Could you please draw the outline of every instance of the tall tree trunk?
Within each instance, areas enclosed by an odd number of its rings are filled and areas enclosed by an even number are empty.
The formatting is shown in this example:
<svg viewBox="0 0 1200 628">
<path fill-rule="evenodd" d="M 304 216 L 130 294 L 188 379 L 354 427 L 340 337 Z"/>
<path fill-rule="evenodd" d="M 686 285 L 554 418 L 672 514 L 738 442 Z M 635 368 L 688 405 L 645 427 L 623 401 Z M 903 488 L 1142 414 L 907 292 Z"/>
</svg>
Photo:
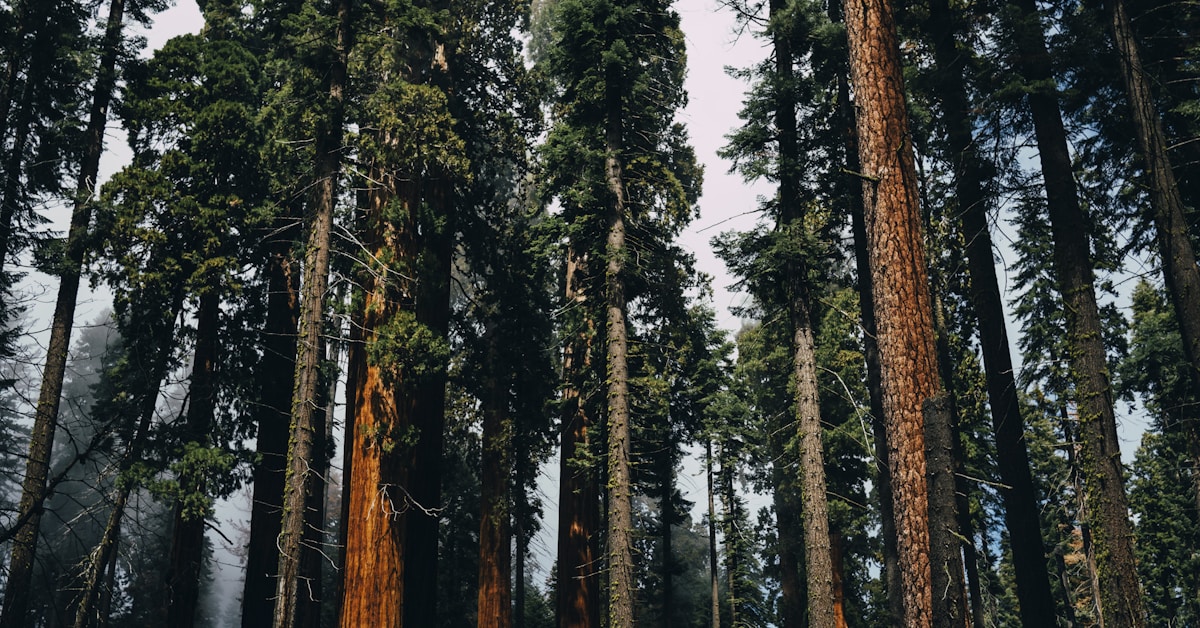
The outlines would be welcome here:
<svg viewBox="0 0 1200 628">
<path fill-rule="evenodd" d="M 60 284 L 51 325 L 51 334 L 30 440 L 30 450 L 17 513 L 30 512 L 14 538 L 0 627 L 24 626 L 30 594 L 37 537 L 46 490 L 46 481 L 61 397 L 80 279 L 93 207 L 92 202 L 103 145 L 109 107 L 116 80 L 116 61 L 121 48 L 125 0 L 112 0 L 106 26 L 103 47 L 85 133 L 86 145 L 76 189 L 71 221 L 68 232 L 66 258 L 59 268 Z M 0 273 L 4 267 L 3 256 L 11 244 L 6 238 L 0 242 Z M 6 195 L 2 200 L 5 214 L 16 200 Z M 0 229 L 11 229 L 10 221 L 0 222 Z M 27 133 L 26 129 L 17 128 L 19 133 Z"/>
<path fill-rule="evenodd" d="M 387 341 L 388 327 L 400 319 L 423 330 L 419 335 L 439 344 L 445 341 L 449 323 L 450 271 L 453 227 L 426 223 L 420 214 L 428 211 L 441 218 L 449 217 L 449 183 L 442 179 L 402 178 L 395 172 L 376 167 L 371 177 L 377 183 L 369 193 L 367 249 L 377 259 L 397 259 L 401 266 L 377 269 L 365 295 L 363 325 L 366 352 L 355 352 L 354 432 L 349 441 L 352 450 L 345 565 L 341 617 L 342 625 L 430 626 L 436 623 L 438 529 L 447 364 L 435 362 L 420 374 L 402 364 L 384 365 L 366 356 L 376 342 Z"/>
<path fill-rule="evenodd" d="M 1003 486 L 999 490 L 1004 503 L 1004 516 L 1011 543 L 1017 593 L 1022 621 L 1029 627 L 1055 615 L 1055 610 L 1041 529 L 1036 487 L 1031 473 L 1020 406 L 1004 316 L 1002 296 L 996 274 L 987 213 L 990 205 L 984 188 L 985 166 L 977 150 L 970 116 L 971 106 L 964 84 L 965 57 L 957 46 L 958 29 L 947 0 L 935 0 L 931 6 L 929 30 L 935 37 L 935 56 L 940 77 L 936 92 L 943 104 L 945 125 L 952 158 L 955 162 L 955 187 L 971 282 L 971 300 L 977 316 L 996 448 L 997 466 Z"/>
<path fill-rule="evenodd" d="M 673 500 L 675 489 L 675 445 L 669 442 L 664 444 L 665 450 L 660 458 L 660 468 L 659 473 L 660 485 L 661 541 L 662 589 L 661 594 L 662 628 L 671 628 L 674 605 L 674 557 L 672 528 L 675 522 L 675 509 Z"/>
<path fill-rule="evenodd" d="M 203 472 L 198 476 L 193 470 L 184 470 L 178 479 L 180 496 L 175 506 L 170 562 L 166 578 L 167 594 L 167 624 L 173 627 L 187 628 L 194 625 L 198 608 L 200 582 L 204 563 L 204 546 L 207 512 L 196 512 L 195 506 L 188 507 L 193 496 L 207 496 L 207 488 Z M 215 286 L 209 285 L 200 296 L 197 317 L 196 339 L 182 442 L 189 446 L 204 448 L 211 446 L 209 436 L 214 422 L 216 397 L 215 366 L 218 359 L 219 295 Z"/>
<path fill-rule="evenodd" d="M 481 490 L 477 611 L 477 628 L 512 628 L 511 585 L 511 538 L 509 486 L 512 469 L 512 461 L 509 454 L 512 442 L 512 421 L 507 411 L 506 400 L 507 386 L 501 373 L 503 360 L 496 333 L 494 326 L 487 334 L 489 362 L 493 368 L 488 377 L 488 398 L 483 409 L 483 419 L 481 443 Z"/>
<path fill-rule="evenodd" d="M 279 551 L 277 544 L 281 519 L 284 472 L 286 462 L 291 398 L 294 382 L 296 339 L 299 311 L 299 268 L 290 258 L 291 238 L 282 237 L 271 245 L 274 249 L 267 264 L 268 292 L 264 349 L 258 377 L 262 382 L 262 404 L 257 423 L 256 455 L 261 459 L 254 469 L 250 535 L 242 610 L 242 625 L 246 628 L 265 626 L 273 617 Z"/>
<path fill-rule="evenodd" d="M 616 82 L 610 77 L 606 84 L 609 100 L 609 116 L 606 144 L 606 177 L 610 204 L 606 213 L 607 232 L 605 277 L 607 402 L 608 502 L 607 557 L 609 628 L 633 628 L 635 586 L 632 559 L 632 482 L 630 472 L 630 425 L 627 356 L 626 304 L 624 272 L 625 244 L 625 195 L 620 156 L 621 141 L 620 94 L 616 92 Z"/>
<path fill-rule="evenodd" d="M 814 334 L 810 311 L 810 294 L 805 263 L 789 262 L 785 270 L 786 288 L 792 332 L 793 377 L 795 386 L 795 406 L 799 443 L 801 482 L 801 511 L 803 521 L 808 622 L 813 626 L 835 626 L 833 578 L 819 393 L 816 376 Z M 796 106 L 793 89 L 793 59 L 786 22 L 791 16 L 786 14 L 784 0 L 770 0 L 772 44 L 775 50 L 775 117 L 779 148 L 779 206 L 778 227 L 790 236 L 803 234 L 803 213 L 797 188 L 798 181 L 799 149 L 797 142 Z M 800 237 L 789 238 L 799 247 Z"/>
<path fill-rule="evenodd" d="M 591 363 L 592 340 L 596 334 L 589 314 L 584 314 L 578 328 L 568 338 L 563 357 L 564 409 L 561 434 L 556 612 L 558 628 L 599 628 L 599 569 L 595 545 L 598 534 L 598 484 L 595 471 L 580 463 L 587 457 L 592 419 L 582 393 Z M 587 311 L 587 297 L 582 286 L 588 283 L 590 275 L 585 258 L 572 245 L 567 252 L 565 301 L 575 308 Z"/>
<path fill-rule="evenodd" d="M 323 488 L 324 446 L 324 421 L 317 418 L 321 382 L 320 367 L 332 242 L 333 218 L 337 195 L 337 180 L 340 171 L 343 130 L 343 96 L 346 85 L 351 16 L 351 0 L 340 0 L 338 4 L 335 52 L 329 76 L 328 97 L 329 114 L 318 131 L 315 170 L 317 178 L 311 203 L 312 215 L 308 232 L 297 337 L 289 442 L 283 492 L 283 515 L 277 544 L 279 549 L 273 625 L 277 628 L 288 628 L 304 621 L 306 612 L 319 611 L 304 603 L 307 592 L 302 568 L 306 554 L 313 554 L 315 547 L 304 548 L 304 542 L 314 528 L 306 524 L 312 517 L 308 506 L 323 496 L 313 490 Z M 315 529 L 323 528 L 323 521 Z"/>
<path fill-rule="evenodd" d="M 300 281 L 297 265 L 290 260 L 292 239 L 281 235 L 267 264 L 268 295 L 263 358 L 259 367 L 263 403 L 258 412 L 256 450 L 259 461 L 253 469 L 253 496 L 245 580 L 243 590 L 241 624 L 243 628 L 261 628 L 273 621 L 279 557 L 278 540 L 282 518 L 282 500 L 289 434 L 290 410 L 294 381 Z"/>
<path fill-rule="evenodd" d="M 706 439 L 706 455 L 705 459 L 706 469 L 708 507 L 708 537 L 711 614 L 711 628 L 721 628 L 720 615 L 719 571 L 717 545 L 715 496 L 712 445 L 711 436 Z"/>
<path fill-rule="evenodd" d="M 801 628 L 805 625 L 806 609 L 805 596 L 800 576 L 799 549 L 802 545 L 803 535 L 801 519 L 795 495 L 793 472 L 789 465 L 791 458 L 786 457 L 786 444 L 789 439 L 785 434 L 781 425 L 770 431 L 769 442 L 771 449 L 773 489 L 773 503 L 776 515 L 776 525 L 778 541 L 780 591 L 779 614 L 780 628 Z"/>
<path fill-rule="evenodd" d="M 1099 310 L 1096 299 L 1088 236 L 1088 224 L 1079 202 L 1049 54 L 1034 0 L 1019 0 L 1015 3 L 1021 14 L 1016 34 L 1020 70 L 1029 84 L 1036 87 L 1026 96 L 1032 116 L 1045 185 L 1059 292 L 1063 298 L 1082 447 L 1080 457 L 1089 506 L 1085 515 L 1094 537 L 1102 611 L 1107 625 L 1137 628 L 1145 624 L 1145 615 L 1135 563 L 1132 529 L 1124 481 Z"/>
<path fill-rule="evenodd" d="M 903 624 L 911 628 L 929 626 L 932 620 L 931 575 L 923 411 L 940 395 L 916 179 L 909 133 L 894 19 L 890 3 L 883 0 L 845 0 L 845 13 L 850 49 L 851 77 L 854 86 L 867 237 L 874 294 L 884 416 L 887 434 L 903 595 Z"/>
<path fill-rule="evenodd" d="M 859 310 L 863 333 L 863 346 L 867 375 L 868 402 L 871 413 L 872 437 L 875 443 L 876 490 L 879 498 L 883 557 L 883 576 L 886 588 L 888 615 L 891 622 L 899 622 L 903 616 L 903 605 L 891 475 L 884 418 L 881 372 L 875 320 L 874 291 L 871 274 L 863 198 L 858 185 L 844 191 L 849 209 L 854 244 L 856 276 L 858 280 Z M 854 176 L 860 171 L 855 113 L 850 99 L 848 78 L 840 74 L 837 78 L 837 101 L 843 129 L 845 171 Z M 836 22 L 841 20 L 837 2 L 831 2 L 829 8 L 831 19 Z"/>
<path fill-rule="evenodd" d="M 1123 0 L 1106 0 L 1105 5 L 1111 20 L 1111 26 L 1146 174 L 1164 279 L 1174 308 L 1194 388 L 1200 391 L 1200 271 L 1189 235 L 1182 199 L 1169 154 L 1161 117 L 1155 105 L 1152 88 L 1141 61 L 1140 48 Z M 1195 458 L 1200 445 L 1200 426 L 1188 421 L 1189 444 Z M 1200 481 L 1195 483 L 1197 503 L 1200 504 Z"/>
<path fill-rule="evenodd" d="M 961 533 L 962 514 L 967 504 L 967 494 L 958 490 L 964 486 L 958 478 L 962 467 L 958 458 L 959 411 L 954 383 L 954 364 L 941 294 L 945 287 L 939 269 L 935 266 L 930 273 L 935 312 L 936 345 L 940 375 L 946 390 L 935 417 L 926 413 L 926 441 L 930 498 L 930 559 L 934 592 L 934 625 L 951 628 L 971 626 L 964 576 L 962 539 L 970 539 Z"/>
</svg>

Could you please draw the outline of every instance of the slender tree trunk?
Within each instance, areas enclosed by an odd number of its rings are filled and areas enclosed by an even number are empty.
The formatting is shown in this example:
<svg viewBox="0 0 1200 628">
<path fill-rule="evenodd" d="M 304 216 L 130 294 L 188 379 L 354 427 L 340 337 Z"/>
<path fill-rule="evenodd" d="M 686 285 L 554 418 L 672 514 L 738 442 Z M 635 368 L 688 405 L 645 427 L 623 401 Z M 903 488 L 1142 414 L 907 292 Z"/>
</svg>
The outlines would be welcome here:
<svg viewBox="0 0 1200 628">
<path fill-rule="evenodd" d="M 711 628 L 721 628 L 720 615 L 719 571 L 717 545 L 715 496 L 712 446 L 711 437 L 706 440 L 706 472 L 708 507 L 709 566 L 711 602 Z"/>
<path fill-rule="evenodd" d="M 814 334 L 810 311 L 810 298 L 805 264 L 792 262 L 786 268 L 787 294 L 792 332 L 793 372 L 796 393 L 794 410 L 798 428 L 801 480 L 801 506 L 804 529 L 805 566 L 808 621 L 811 626 L 834 626 L 834 593 L 819 395 L 816 377 Z M 778 228 L 798 236 L 803 229 L 803 214 L 797 189 L 799 156 L 793 87 L 793 59 L 786 23 L 784 0 L 771 0 L 770 7 L 776 68 L 775 115 L 779 147 L 779 205 Z"/>
<path fill-rule="evenodd" d="M 660 480 L 661 545 L 662 585 L 661 597 L 662 615 L 662 628 L 671 628 L 674 605 L 674 570 L 673 535 L 672 528 L 675 522 L 675 510 L 673 501 L 675 485 L 675 449 L 673 443 L 665 443 L 666 450 L 661 457 Z"/>
<path fill-rule="evenodd" d="M 14 539 L 0 625 L 6 628 L 24 625 L 30 594 L 37 537 L 46 490 L 46 481 L 61 397 L 80 279 L 93 207 L 92 203 L 111 98 L 115 86 L 117 57 L 121 47 L 125 0 L 112 0 L 107 21 L 102 52 L 85 135 L 87 144 L 77 183 L 72 216 L 67 238 L 67 255 L 60 268 L 60 284 L 51 325 L 51 334 L 33 426 L 30 436 L 30 449 L 18 512 L 31 514 L 22 524 Z M 11 244 L 6 237 L 0 244 L 0 273 L 4 267 L 4 255 Z M 7 195 L 2 200 L 6 216 L 15 200 Z M 11 232 L 11 216 L 0 225 Z M 26 134 L 28 129 L 18 128 L 18 134 Z"/>
<path fill-rule="evenodd" d="M 289 431 L 290 407 L 294 382 L 300 282 L 298 268 L 290 258 L 291 238 L 282 237 L 272 244 L 274 248 L 266 270 L 268 277 L 268 294 L 264 350 L 258 377 L 262 383 L 262 406 L 258 412 L 256 451 L 259 461 L 253 472 L 253 496 L 245 581 L 243 590 L 241 624 L 243 628 L 261 628 L 273 621 L 279 557 L 278 540 L 282 518 L 282 500 Z"/>
<path fill-rule="evenodd" d="M 633 628 L 635 586 L 632 558 L 632 483 L 629 464 L 630 452 L 630 425 L 627 358 L 626 302 L 624 277 L 625 237 L 625 196 L 619 152 L 621 144 L 620 94 L 614 95 L 616 88 L 611 77 L 607 84 L 610 102 L 607 138 L 606 174 L 610 205 L 607 210 L 607 232 L 605 285 L 607 364 L 608 487 L 607 570 L 609 581 L 609 628 Z"/>
<path fill-rule="evenodd" d="M 1017 594 L 1023 623 L 1030 627 L 1055 614 L 1041 531 L 1036 487 L 1032 476 L 1025 440 L 1024 422 L 1021 413 L 1004 316 L 1002 296 L 996 275 L 987 212 L 990 204 L 984 189 L 984 163 L 977 151 L 970 117 L 971 105 L 963 83 L 965 60 L 956 43 L 958 30 L 947 0 L 934 0 L 930 13 L 930 31 L 935 37 L 935 56 L 941 78 L 937 92 L 943 104 L 945 125 L 955 166 L 955 185 L 971 283 L 971 298 L 978 320 L 1000 479 L 1005 521 L 1011 541 Z"/>
<path fill-rule="evenodd" d="M 806 609 L 805 597 L 801 582 L 798 549 L 803 546 L 803 530 L 794 493 L 794 475 L 788 465 L 791 458 L 786 456 L 786 443 L 788 439 L 784 434 L 783 425 L 772 430 L 769 439 L 772 460 L 773 502 L 776 515 L 780 577 L 780 593 L 779 612 L 780 628 L 801 628 L 805 625 Z"/>
<path fill-rule="evenodd" d="M 324 450 L 315 446 L 323 441 L 324 423 L 315 418 L 321 382 L 320 365 L 332 242 L 333 218 L 337 195 L 337 180 L 341 166 L 341 148 L 343 132 L 343 96 L 347 80 L 347 57 L 349 50 L 351 0 L 340 0 L 337 6 L 336 46 L 329 82 L 329 115 L 318 132 L 315 169 L 317 179 L 311 204 L 313 214 L 308 232 L 296 351 L 290 432 L 283 495 L 283 515 L 278 542 L 279 558 L 273 625 L 277 628 L 291 627 L 302 621 L 306 610 L 304 600 L 306 593 L 302 569 L 305 554 L 314 550 L 304 548 L 310 516 L 307 508 L 314 499 L 313 489 L 323 486 L 323 477 L 311 475 L 314 468 L 323 467 Z"/>
<path fill-rule="evenodd" d="M 1064 301 L 1081 440 L 1080 462 L 1084 477 L 1089 507 L 1086 516 L 1099 551 L 1096 555 L 1103 618 L 1108 625 L 1136 628 L 1144 625 L 1145 617 L 1133 548 L 1133 535 L 1124 481 L 1099 310 L 1096 299 L 1088 238 L 1088 225 L 1079 201 L 1049 55 L 1034 0 L 1019 0 L 1015 3 L 1022 16 L 1016 32 L 1020 69 L 1030 85 L 1040 86 L 1028 93 L 1027 100 L 1031 111 L 1045 185 L 1059 291 Z"/>
<path fill-rule="evenodd" d="M 971 626 L 967 602 L 961 539 L 968 538 L 961 534 L 962 513 L 967 503 L 966 494 L 957 490 L 963 486 L 958 477 L 961 467 L 958 457 L 959 411 L 954 383 L 954 364 L 941 294 L 944 284 L 936 265 L 930 272 L 935 310 L 935 325 L 939 372 L 947 390 L 935 411 L 926 413 L 926 441 L 930 498 L 930 558 L 934 591 L 934 625 L 951 628 Z"/>
<path fill-rule="evenodd" d="M 862 171 L 866 229 L 874 294 L 884 411 L 891 472 L 904 607 L 903 623 L 910 628 L 929 626 L 932 620 L 931 575 L 923 411 L 940 395 L 935 352 L 913 153 L 910 141 L 895 26 L 890 3 L 882 0 L 845 0 L 845 13 L 850 49 L 851 75 L 856 97 L 859 150 Z"/>
<path fill-rule="evenodd" d="M 1139 45 L 1123 0 L 1106 0 L 1105 4 L 1111 20 L 1111 25 L 1138 140 L 1139 149 L 1146 171 L 1145 178 L 1149 188 L 1160 258 L 1166 286 L 1174 308 L 1194 388 L 1200 391 L 1200 271 L 1189 235 L 1184 206 L 1169 154 L 1160 114 L 1156 108 L 1151 83 L 1142 65 Z M 1200 425 L 1188 421 L 1189 444 L 1195 454 L 1200 441 Z M 1195 485 L 1197 503 L 1200 504 L 1200 480 Z"/>
<path fill-rule="evenodd" d="M 189 496 L 206 494 L 207 488 L 204 477 L 185 470 L 178 479 L 180 493 L 184 497 L 176 501 L 170 563 L 166 579 L 167 593 L 167 623 L 173 627 L 186 628 L 194 625 L 198 608 L 200 580 L 204 563 L 204 542 L 207 512 L 198 512 L 188 506 Z M 215 410 L 215 366 L 218 359 L 219 296 L 215 286 L 210 286 L 200 295 L 197 317 L 196 341 L 188 397 L 188 404 L 182 441 L 188 445 L 203 448 L 210 446 L 209 435 L 213 425 Z"/>
<path fill-rule="evenodd" d="M 518 470 L 515 484 L 519 497 L 515 500 L 513 513 L 514 559 L 513 628 L 526 628 L 526 603 L 527 593 L 525 564 L 528 551 L 528 540 L 524 523 L 527 512 L 525 508 L 528 498 L 525 489 L 525 475 Z M 529 456 L 528 452 L 519 445 L 516 449 L 516 459 L 519 461 Z"/>
<path fill-rule="evenodd" d="M 582 395 L 588 372 L 591 368 L 591 345 L 595 332 L 589 315 L 585 313 L 564 349 L 563 363 L 564 399 L 564 412 L 561 435 L 556 614 L 558 628 L 599 628 L 599 574 L 595 545 L 598 529 L 598 488 L 594 470 L 580 464 L 588 452 L 592 420 Z M 587 310 L 587 297 L 581 286 L 588 281 L 589 274 L 585 260 L 572 245 L 567 252 L 565 301 L 580 310 Z"/>
<path fill-rule="evenodd" d="M 481 454 L 481 504 L 479 538 L 479 557 L 477 611 L 477 628 L 512 628 L 511 584 L 511 540 L 509 480 L 512 474 L 512 461 L 509 454 L 512 443 L 512 419 L 508 416 L 505 403 L 507 388 L 500 370 L 504 368 L 495 329 L 491 328 L 487 335 L 489 363 L 494 367 L 487 384 L 489 397 L 483 410 Z"/>
</svg>

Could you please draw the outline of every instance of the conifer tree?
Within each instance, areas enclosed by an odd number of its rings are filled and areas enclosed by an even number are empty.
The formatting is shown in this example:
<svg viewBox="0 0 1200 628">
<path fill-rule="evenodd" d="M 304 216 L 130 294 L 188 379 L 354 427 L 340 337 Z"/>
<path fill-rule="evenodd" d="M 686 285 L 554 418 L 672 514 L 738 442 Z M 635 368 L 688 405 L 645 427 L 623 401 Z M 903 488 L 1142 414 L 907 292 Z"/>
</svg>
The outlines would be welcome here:
<svg viewBox="0 0 1200 628">
<path fill-rule="evenodd" d="M 914 160 L 909 136 L 894 16 L 889 2 L 848 0 L 844 10 L 850 46 L 851 79 L 854 88 L 867 240 L 872 279 L 881 370 L 881 382 L 903 593 L 903 624 L 910 626 L 929 626 L 933 620 L 929 556 L 928 496 L 923 426 L 927 420 L 945 420 L 938 409 L 940 392 L 933 341 L 932 310 L 926 276 Z"/>
<path fill-rule="evenodd" d="M 1011 4 L 1015 12 L 1014 40 L 1018 54 L 1017 64 L 1022 77 L 1032 86 L 1026 98 L 1033 121 L 1046 193 L 1047 212 L 1054 245 L 1054 260 L 1059 292 L 1063 299 L 1081 443 L 1080 463 L 1087 495 L 1086 517 L 1093 535 L 1101 611 L 1104 621 L 1131 627 L 1143 626 L 1145 619 L 1135 561 L 1114 412 L 1104 348 L 1099 307 L 1096 300 L 1087 225 L 1075 181 L 1050 60 L 1038 11 L 1034 0 L 1023 0 Z"/>
</svg>

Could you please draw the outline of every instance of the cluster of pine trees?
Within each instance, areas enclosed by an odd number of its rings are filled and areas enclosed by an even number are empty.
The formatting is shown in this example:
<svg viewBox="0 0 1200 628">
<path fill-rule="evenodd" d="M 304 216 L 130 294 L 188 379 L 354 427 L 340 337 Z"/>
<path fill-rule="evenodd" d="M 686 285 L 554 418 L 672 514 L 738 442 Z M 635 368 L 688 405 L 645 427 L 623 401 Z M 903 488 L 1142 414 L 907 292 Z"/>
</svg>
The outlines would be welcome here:
<svg viewBox="0 0 1200 628">
<path fill-rule="evenodd" d="M 1200 186 L 1200 7 L 1176 0 L 726 0 L 743 36 L 761 38 L 767 58 L 734 72 L 749 84 L 740 120 L 702 120 L 734 129 L 722 154 L 744 178 L 771 186 L 755 229 L 721 234 L 712 243 L 748 297 L 736 335 L 719 329 L 708 283 L 679 237 L 696 216 L 703 172 L 681 121 L 687 58 L 678 13 L 664 0 L 199 0 L 204 26 L 146 55 L 132 25 L 149 25 L 166 0 L 0 0 L 0 526 L 4 626 L 206 625 L 480 627 L 1176 626 L 1200 624 L 1200 272 L 1195 253 Z M 202 603 L 220 561 L 243 560 L 240 600 L 221 609 Z M 127 134 L 132 161 L 98 187 L 99 162 L 118 126 Z M 112 299 L 111 313 L 73 330 L 83 282 Z M 1119 411 L 1149 423 L 1130 465 L 1122 463 Z M 216 509 L 241 498 L 251 504 L 247 529 L 227 530 Z M 35 309 L 37 276 L 56 299 L 48 325 Z M 54 211 L 71 214 L 63 234 L 45 226 Z"/>
</svg>

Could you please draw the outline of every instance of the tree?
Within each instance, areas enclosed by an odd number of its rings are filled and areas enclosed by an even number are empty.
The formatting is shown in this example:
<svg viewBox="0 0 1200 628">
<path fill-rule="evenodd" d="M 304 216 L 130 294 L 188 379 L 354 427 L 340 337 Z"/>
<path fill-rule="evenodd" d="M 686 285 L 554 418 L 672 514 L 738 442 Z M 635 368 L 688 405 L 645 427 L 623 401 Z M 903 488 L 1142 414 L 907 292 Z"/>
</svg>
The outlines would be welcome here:
<svg viewBox="0 0 1200 628">
<path fill-rule="evenodd" d="M 908 133 L 895 24 L 889 2 L 848 0 L 844 10 L 850 46 L 851 77 L 857 111 L 857 129 L 866 223 L 881 370 L 881 382 L 903 591 L 904 625 L 929 626 L 933 620 L 929 556 L 928 492 L 925 482 L 926 466 L 923 427 L 927 420 L 946 420 L 936 414 L 940 391 L 933 340 L 932 309 L 926 275 L 914 161 Z"/>
<path fill-rule="evenodd" d="M 1022 620 L 1027 625 L 1033 625 L 1054 614 L 1038 512 L 1036 488 L 1031 474 L 1014 371 L 1011 361 L 1000 290 L 993 261 L 993 246 L 988 225 L 988 209 L 991 203 L 985 187 L 988 167 L 978 150 L 970 116 L 971 107 L 964 81 L 969 57 L 957 44 L 960 18 L 944 0 L 935 0 L 930 4 L 927 29 L 934 42 L 934 51 L 937 67 L 935 95 L 941 100 L 950 161 L 955 166 L 955 187 L 971 282 L 971 299 L 979 324 L 980 343 L 984 356 L 998 467 L 1004 486 L 1000 493 L 1004 500 L 1006 526 L 1009 532 Z"/>
<path fill-rule="evenodd" d="M 1145 621 L 1137 575 L 1115 420 L 1101 328 L 1100 312 L 1096 300 L 1086 218 L 1080 205 L 1050 61 L 1039 16 L 1033 0 L 1021 0 L 1012 4 L 1015 22 L 1013 34 L 1018 55 L 1017 64 L 1023 78 L 1031 86 L 1026 99 L 1033 121 L 1046 193 L 1047 211 L 1054 244 L 1054 259 L 1059 293 L 1063 298 L 1081 441 L 1080 462 L 1087 493 L 1086 515 L 1093 536 L 1102 615 L 1107 624 L 1140 627 Z"/>
<path fill-rule="evenodd" d="M 85 137 L 84 157 L 77 181 L 71 223 L 67 238 L 64 259 L 54 266 L 60 282 L 48 349 L 30 442 L 30 449 L 19 508 L 22 523 L 14 541 L 10 572 L 5 591 L 4 611 L 0 618 L 0 625 L 16 626 L 24 623 L 35 555 L 36 541 L 46 489 L 47 474 L 61 397 L 75 308 L 93 205 L 93 199 L 109 108 L 117 77 L 117 59 L 123 43 L 124 0 L 114 0 L 110 6 Z M 6 236 L 0 243 L 0 272 L 3 272 L 3 257 L 10 247 Z M 10 230 L 12 217 L 6 217 L 0 224 L 0 230 Z M 2 200 L 7 208 L 17 200 L 6 194 Z M 16 173 L 10 170 L 8 177 L 15 177 Z M 22 150 L 18 143 L 13 153 Z"/>
<path fill-rule="evenodd" d="M 311 203 L 312 216 L 308 231 L 296 359 L 287 468 L 284 488 L 283 521 L 278 542 L 280 556 L 273 625 L 279 628 L 295 625 L 302 620 L 302 552 L 315 552 L 315 548 L 304 549 L 304 541 L 313 537 L 309 531 L 309 513 L 314 493 L 319 496 L 324 480 L 314 469 L 321 467 L 315 461 L 325 455 L 318 445 L 323 442 L 323 422 L 314 418 L 318 408 L 322 343 L 330 262 L 337 179 L 340 170 L 343 129 L 343 103 L 347 80 L 347 59 L 351 44 L 351 0 L 342 0 L 338 3 L 335 48 L 329 73 L 327 115 L 318 128 L 315 170 L 317 178 Z M 333 403 L 331 396 L 324 402 Z"/>
</svg>

